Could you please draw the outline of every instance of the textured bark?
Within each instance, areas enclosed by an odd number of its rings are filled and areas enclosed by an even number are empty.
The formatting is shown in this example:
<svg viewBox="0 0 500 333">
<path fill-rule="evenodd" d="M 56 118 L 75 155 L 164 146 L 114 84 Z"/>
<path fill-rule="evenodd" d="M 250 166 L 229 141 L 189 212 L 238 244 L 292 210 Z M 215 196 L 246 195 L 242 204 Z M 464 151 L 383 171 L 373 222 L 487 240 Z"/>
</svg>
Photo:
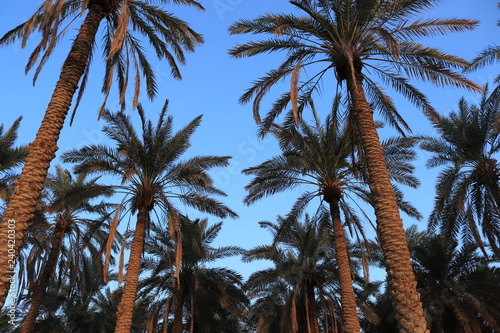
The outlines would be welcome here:
<svg viewBox="0 0 500 333">
<path fill-rule="evenodd" d="M 350 95 L 358 130 L 361 138 L 368 169 L 370 190 L 373 196 L 375 214 L 377 223 L 377 237 L 383 252 L 388 279 L 399 328 L 401 333 L 421 333 L 428 332 L 420 296 L 416 289 L 417 285 L 413 271 L 405 232 L 383 152 L 373 117 L 373 112 L 368 104 L 362 88 L 362 80 L 361 75 L 352 69 L 351 74 L 347 79 L 347 87 Z"/>
<path fill-rule="evenodd" d="M 341 219 L 339 206 L 340 192 L 338 188 L 335 193 L 325 194 L 325 199 L 329 204 L 333 227 L 334 244 L 338 269 L 340 288 L 340 297 L 342 316 L 342 322 L 343 330 L 347 333 L 360 333 L 360 326 L 356 303 L 348 252 L 346 240 Z"/>
<path fill-rule="evenodd" d="M 16 182 L 13 195 L 5 212 L 0 228 L 0 306 L 4 304 L 6 292 L 9 286 L 8 275 L 10 260 L 16 259 L 23 242 L 30 221 L 34 216 L 35 207 L 47 175 L 48 170 L 58 148 L 57 143 L 62 128 L 80 79 L 84 73 L 100 22 L 106 15 L 100 6 L 92 6 L 89 11 L 84 21 L 68 55 L 62 67 L 61 73 L 35 139 L 30 145 L 28 155 L 20 177 Z M 8 224 L 15 224 L 15 240 L 14 253 L 9 257 L 7 244 L 9 228 Z"/>
<path fill-rule="evenodd" d="M 57 264 L 63 240 L 65 232 L 65 220 L 58 220 L 55 227 L 55 233 L 47 261 L 44 265 L 36 286 L 34 290 L 29 311 L 25 319 L 20 332 L 23 333 L 29 333 L 33 332 L 38 314 L 45 297 L 47 288 L 50 282 L 51 277 Z"/>
<path fill-rule="evenodd" d="M 182 333 L 183 325 L 183 307 L 185 300 L 185 296 L 182 287 L 178 287 L 175 291 L 174 300 L 174 319 L 172 327 L 172 333 Z"/>
<path fill-rule="evenodd" d="M 305 296 L 307 304 L 306 308 L 307 312 L 307 333 L 320 333 L 319 322 L 318 324 L 317 306 L 315 298 L 314 286 L 310 283 L 306 283 L 305 289 L 307 294 Z"/>
<path fill-rule="evenodd" d="M 136 226 L 130 252 L 130 256 L 127 271 L 123 292 L 117 312 L 117 324 L 115 330 L 116 333 L 121 333 L 130 332 L 132 323 L 136 294 L 138 286 L 138 281 L 140 273 L 140 268 L 143 252 L 146 227 L 149 217 L 149 210 L 145 207 L 141 207 L 138 213 Z"/>
</svg>

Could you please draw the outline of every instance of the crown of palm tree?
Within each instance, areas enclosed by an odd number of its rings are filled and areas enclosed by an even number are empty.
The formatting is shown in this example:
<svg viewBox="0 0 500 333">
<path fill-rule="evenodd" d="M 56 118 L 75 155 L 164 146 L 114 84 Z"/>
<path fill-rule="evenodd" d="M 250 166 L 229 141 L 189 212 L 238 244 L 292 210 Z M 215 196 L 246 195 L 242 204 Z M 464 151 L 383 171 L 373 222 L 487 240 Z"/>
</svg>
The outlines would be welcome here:
<svg viewBox="0 0 500 333">
<path fill-rule="evenodd" d="M 101 109 L 102 115 L 113 81 L 113 76 L 116 76 L 122 111 L 126 106 L 125 96 L 130 81 L 134 83 L 133 108 L 137 107 L 143 77 L 145 82 L 147 96 L 151 99 L 155 97 L 157 90 L 156 76 L 147 56 L 147 49 L 144 45 L 144 40 L 153 49 L 158 59 L 167 61 L 171 69 L 171 73 L 174 78 L 180 79 L 181 75 L 178 63 L 185 64 L 185 52 L 191 52 L 203 42 L 203 37 L 190 28 L 188 23 L 159 7 L 158 5 L 182 4 L 204 10 L 203 6 L 198 1 L 190 0 L 174 1 L 168 0 L 154 1 L 103 0 L 99 1 L 53 0 L 45 0 L 34 14 L 26 21 L 5 34 L 0 40 L 0 44 L 8 44 L 20 39 L 22 48 L 34 32 L 41 32 L 41 40 L 31 53 L 26 69 L 26 73 L 36 66 L 33 79 L 34 83 L 55 48 L 70 30 L 70 26 L 93 5 L 98 4 L 105 10 L 105 24 L 103 28 L 102 49 L 106 68 L 104 75 L 102 90 L 106 96 Z M 87 66 L 81 82 L 80 89 L 75 106 L 76 111 L 87 84 L 91 66 Z M 97 49 L 98 44 L 95 40 L 91 50 Z M 94 58 L 93 51 L 89 56 L 88 63 Z"/>
<path fill-rule="evenodd" d="M 476 90 L 481 90 L 478 86 L 457 72 L 467 67 L 469 63 L 463 59 L 417 42 L 416 38 L 440 35 L 474 29 L 478 22 L 470 19 L 414 19 L 417 15 L 431 8 L 438 1 L 422 0 L 405 1 L 355 0 L 301 0 L 289 2 L 297 9 L 298 14 L 266 14 L 251 20 L 239 20 L 229 27 L 230 34 L 267 34 L 273 37 L 235 46 L 228 53 L 237 58 L 254 56 L 262 53 L 285 52 L 288 58 L 276 69 L 269 71 L 265 76 L 254 81 L 252 86 L 240 97 L 240 102 L 247 103 L 253 99 L 254 118 L 260 123 L 259 109 L 261 100 L 271 87 L 287 77 L 291 77 L 291 91 L 282 95 L 273 105 L 265 120 L 265 125 L 269 126 L 291 101 L 296 111 L 302 111 L 312 94 L 322 88 L 321 81 L 332 70 L 338 83 L 345 81 L 350 70 L 347 66 L 352 62 L 358 75 L 362 76 L 363 86 L 373 105 L 392 126 L 409 128 L 397 111 L 392 99 L 382 89 L 381 83 L 388 85 L 434 118 L 436 114 L 424 95 L 411 84 L 407 78 L 414 78 L 431 82 L 439 86 L 450 85 Z M 312 76 L 299 82 L 298 73 L 311 66 Z M 303 95 L 299 102 L 297 91 Z"/>
<path fill-rule="evenodd" d="M 485 237 L 496 256 L 500 256 L 499 244 L 500 238 L 500 186 L 500 165 L 496 158 L 500 148 L 500 129 L 498 124 L 500 101 L 498 94 L 484 95 L 479 105 L 472 105 L 461 98 L 458 107 L 458 111 L 452 112 L 449 116 L 440 118 L 435 127 L 440 137 L 424 137 L 421 148 L 434 154 L 427 162 L 428 167 L 446 166 L 439 174 L 436 186 L 436 196 L 434 209 L 429 221 L 429 226 L 433 229 L 439 227 L 444 235 L 449 239 L 455 239 L 461 235 L 465 240 L 476 242 L 484 252 L 485 245 L 480 233 Z"/>
</svg>

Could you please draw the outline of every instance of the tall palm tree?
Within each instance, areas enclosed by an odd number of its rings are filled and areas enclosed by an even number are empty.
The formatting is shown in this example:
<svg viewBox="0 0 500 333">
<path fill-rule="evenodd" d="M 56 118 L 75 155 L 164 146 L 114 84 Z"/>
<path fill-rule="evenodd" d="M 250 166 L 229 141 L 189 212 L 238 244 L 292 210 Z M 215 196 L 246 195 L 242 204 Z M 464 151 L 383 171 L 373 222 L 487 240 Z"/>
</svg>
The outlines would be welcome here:
<svg viewBox="0 0 500 333">
<path fill-rule="evenodd" d="M 171 332 L 183 332 L 183 319 L 188 318 L 190 332 L 222 332 L 239 331 L 238 327 L 249 301 L 242 290 L 242 277 L 232 269 L 213 267 L 218 259 L 229 257 L 242 254 L 244 250 L 236 246 L 213 247 L 211 243 L 215 240 L 222 227 L 222 222 L 216 223 L 209 227 L 207 219 L 190 220 L 187 216 L 182 215 L 180 221 L 183 238 L 182 264 L 179 276 L 175 276 L 176 245 L 174 240 L 167 234 L 158 229 L 150 237 L 146 244 L 147 257 L 144 261 L 144 266 L 151 274 L 141 282 L 141 295 L 153 301 L 151 315 L 163 320 L 163 331 L 167 330 L 169 323 L 168 319 L 171 311 L 174 319 L 171 324 Z M 179 284 L 175 283 L 178 278 Z"/>
<path fill-rule="evenodd" d="M 229 27 L 230 34 L 270 34 L 271 38 L 238 45 L 229 51 L 232 56 L 238 58 L 279 51 L 286 51 L 287 59 L 276 69 L 272 70 L 253 84 L 240 99 L 243 104 L 253 99 L 255 119 L 260 122 L 259 105 L 264 95 L 268 93 L 271 87 L 288 76 L 291 76 L 291 92 L 283 95 L 275 102 L 264 123 L 269 125 L 291 100 L 294 111 L 298 114 L 304 105 L 299 98 L 299 92 L 307 97 L 323 87 L 319 81 L 332 70 L 338 84 L 345 84 L 367 160 L 369 178 L 377 220 L 377 232 L 386 260 L 387 270 L 402 332 L 422 332 L 426 330 L 422 309 L 413 274 L 402 221 L 398 210 L 396 197 L 391 183 L 373 116 L 373 108 L 378 109 L 394 126 L 408 128 L 398 113 L 392 101 L 370 74 L 377 75 L 382 81 L 401 93 L 433 119 L 437 115 L 423 94 L 410 84 L 406 76 L 432 82 L 440 86 L 449 85 L 480 91 L 479 87 L 455 71 L 468 65 L 467 61 L 413 41 L 417 37 L 438 35 L 473 29 L 478 22 L 465 19 L 424 19 L 414 20 L 414 16 L 440 2 L 436 0 L 398 0 L 392 1 L 370 0 L 298 0 L 290 2 L 303 16 L 292 14 L 266 14 L 252 20 L 240 20 Z M 298 74 L 306 67 L 311 69 L 312 76 L 301 83 Z"/>
<path fill-rule="evenodd" d="M 331 278 L 334 266 L 330 264 L 333 253 L 330 246 L 330 239 L 327 225 L 328 221 L 327 215 L 323 215 L 317 219 L 307 216 L 303 224 L 294 218 L 286 219 L 282 217 L 278 217 L 278 223 L 260 222 L 261 226 L 270 230 L 273 234 L 273 245 L 260 245 L 248 251 L 242 260 L 249 261 L 264 259 L 271 260 L 274 266 L 267 269 L 258 271 L 252 274 L 245 285 L 251 298 L 256 298 L 260 306 L 255 309 L 259 311 L 255 315 L 257 324 L 256 332 L 262 333 L 274 331 L 279 332 L 299 332 L 320 333 L 319 316 L 320 310 L 318 306 L 317 297 L 321 289 L 325 290 L 337 280 Z M 284 229 L 283 224 L 288 225 Z M 272 297 L 273 301 L 268 300 Z"/>
<path fill-rule="evenodd" d="M 335 254 L 331 245 L 334 241 L 331 231 L 331 219 L 327 210 L 323 210 L 313 217 L 307 215 L 302 223 L 294 217 L 283 218 L 278 216 L 278 223 L 260 222 L 261 226 L 271 231 L 273 235 L 273 243 L 269 245 L 261 245 L 249 250 L 243 259 L 249 261 L 266 259 L 272 261 L 273 266 L 256 272 L 252 274 L 245 285 L 250 297 L 254 299 L 253 315 L 251 319 L 255 324 L 257 333 L 280 332 L 329 332 L 337 328 L 344 332 L 344 319 L 339 300 L 340 292 L 338 269 L 334 260 Z M 361 269 L 360 260 L 354 260 L 350 263 L 353 267 L 353 274 L 356 283 L 365 288 L 366 286 L 358 273 Z"/>
<path fill-rule="evenodd" d="M 298 128 L 294 126 L 293 115 L 289 115 L 284 127 L 274 126 L 269 130 L 279 141 L 283 153 L 253 168 L 244 169 L 243 173 L 256 176 L 246 188 L 249 193 L 244 202 L 250 204 L 263 197 L 303 185 L 309 185 L 313 190 L 305 192 L 300 196 L 292 209 L 292 215 L 299 215 L 314 198 L 319 197 L 327 204 L 333 227 L 335 253 L 339 272 L 343 325 L 346 332 L 359 332 L 360 328 L 356 303 L 352 282 L 347 242 L 342 221 L 342 212 L 346 223 L 353 229 L 358 230 L 363 234 L 363 228 L 360 220 L 353 212 L 353 208 L 346 198 L 358 197 L 371 203 L 370 194 L 366 187 L 366 173 L 362 153 L 356 138 L 356 133 L 349 122 L 340 122 L 338 116 L 338 98 L 332 111 L 323 126 L 316 116 L 314 127 L 299 119 Z M 409 139 L 393 139 L 383 143 L 390 170 L 394 179 L 415 187 L 419 185 L 418 180 L 411 175 L 413 168 L 409 162 L 414 158 L 415 154 L 411 147 L 416 141 Z M 414 212 L 409 210 L 410 215 Z"/>
<path fill-rule="evenodd" d="M 28 147 L 24 145 L 17 147 L 13 147 L 18 136 L 18 131 L 22 117 L 20 117 L 16 120 L 15 120 L 11 127 L 4 132 L 4 125 L 0 123 L 0 199 L 7 202 L 11 195 L 12 182 L 15 177 L 13 169 L 20 166 L 26 157 L 28 151 Z"/>
<path fill-rule="evenodd" d="M 129 79 L 130 67 L 135 69 L 133 106 L 137 105 L 142 76 L 146 82 L 146 92 L 149 98 L 154 98 L 158 89 L 152 67 L 143 48 L 142 38 L 155 50 L 156 56 L 167 61 L 172 69 L 171 74 L 177 78 L 181 78 L 177 62 L 185 63 L 184 51 L 191 51 L 203 41 L 202 37 L 191 29 L 187 23 L 160 8 L 156 4 L 182 4 L 204 9 L 197 1 L 191 0 L 132 1 L 126 0 L 45 0 L 33 15 L 26 21 L 5 34 L 0 40 L 0 45 L 5 45 L 21 39 L 23 48 L 34 31 L 41 33 L 41 40 L 30 56 L 26 70 L 31 70 L 39 60 L 34 77 L 34 81 L 61 38 L 70 30 L 70 26 L 80 17 L 85 16 L 66 59 L 62 65 L 61 72 L 35 140 L 31 143 L 28 157 L 2 221 L 0 232 L 0 257 L 7 258 L 7 245 L 8 221 L 15 221 L 16 229 L 15 257 L 18 252 L 33 214 L 52 160 L 58 148 L 57 142 L 73 98 L 80 85 L 80 89 L 76 102 L 77 107 L 86 86 L 91 63 L 97 46 L 96 38 L 101 22 L 105 22 L 103 44 L 103 51 L 106 68 L 102 90 L 106 97 L 101 110 L 102 114 L 115 74 L 117 78 L 121 106 L 125 109 L 125 96 Z M 0 305 L 5 301 L 3 295 L 7 287 L 7 275 L 0 274 Z M 7 271 L 7 260 L 1 259 L 0 271 Z"/>
<path fill-rule="evenodd" d="M 61 259 L 61 253 L 65 253 L 67 263 L 59 265 L 68 269 L 68 274 L 59 271 L 59 274 L 70 277 L 70 286 L 78 274 L 77 270 L 82 256 L 82 251 L 95 241 L 101 240 L 101 247 L 105 246 L 106 237 L 93 237 L 97 234 L 104 231 L 107 220 L 106 204 L 102 202 L 95 204 L 90 202 L 100 197 L 110 197 L 113 193 L 111 187 L 102 185 L 97 183 L 97 178 L 87 180 L 85 175 L 79 175 L 75 180 L 67 170 L 57 166 L 54 176 L 48 176 L 46 183 L 46 188 L 49 194 L 44 209 L 46 213 L 51 215 L 55 222 L 49 233 L 47 241 L 51 244 L 46 259 L 40 271 L 31 296 L 31 305 L 20 332 L 25 333 L 33 332 L 40 307 L 43 302 L 49 283 L 58 263 Z M 83 215 L 90 213 L 98 213 L 105 218 L 93 219 Z M 68 245 L 63 244 L 66 238 Z"/>
<path fill-rule="evenodd" d="M 420 148 L 433 153 L 427 163 L 428 167 L 446 166 L 439 174 L 436 186 L 436 195 L 434 209 L 430 217 L 429 227 L 434 230 L 439 227 L 441 232 L 449 241 L 460 237 L 478 244 L 481 249 L 486 252 L 485 241 L 489 244 L 494 254 L 500 259 L 500 164 L 496 157 L 500 149 L 500 133 L 498 123 L 500 115 L 500 94 L 484 94 L 482 99 L 478 105 L 469 104 L 463 97 L 458 104 L 458 110 L 445 117 L 441 117 L 435 125 L 439 137 L 424 137 Z"/>
<path fill-rule="evenodd" d="M 454 332 L 495 332 L 500 330 L 500 304 L 499 285 L 500 269 L 494 265 L 490 265 L 491 260 L 481 254 L 475 244 L 467 243 L 459 247 L 456 241 L 448 241 L 441 235 L 430 231 L 418 232 L 416 226 L 412 226 L 407 231 L 412 260 L 414 264 L 415 273 L 431 333 Z M 377 326 L 366 326 L 366 330 L 372 332 L 397 332 L 386 297 L 377 300 L 381 324 Z"/>
<path fill-rule="evenodd" d="M 77 163 L 74 170 L 78 173 L 90 173 L 107 174 L 119 177 L 122 185 L 117 187 L 118 191 L 126 194 L 125 203 L 132 213 L 138 213 L 130 253 L 126 279 L 121 302 L 117 314 L 116 332 L 128 332 L 131 326 L 145 237 L 151 225 L 151 214 L 156 208 L 168 216 L 169 230 L 178 247 L 178 258 L 182 258 L 182 238 L 179 226 L 179 213 L 173 201 L 176 197 L 183 204 L 219 217 L 236 217 L 237 215 L 223 204 L 214 199 L 212 195 L 225 195 L 225 193 L 214 187 L 212 179 L 207 172 L 210 168 L 228 165 L 229 156 L 196 156 L 184 161 L 179 160 L 180 156 L 185 153 L 190 146 L 190 138 L 201 121 L 201 115 L 173 135 L 173 116 L 166 117 L 168 101 L 166 101 L 155 126 L 150 120 L 146 120 L 143 108 L 139 105 L 138 110 L 141 120 L 142 135 L 137 133 L 129 117 L 120 112 L 115 114 L 105 111 L 104 120 L 108 123 L 102 130 L 115 143 L 114 147 L 93 145 L 63 153 L 63 161 Z M 176 267 L 180 267 L 179 259 Z"/>
</svg>

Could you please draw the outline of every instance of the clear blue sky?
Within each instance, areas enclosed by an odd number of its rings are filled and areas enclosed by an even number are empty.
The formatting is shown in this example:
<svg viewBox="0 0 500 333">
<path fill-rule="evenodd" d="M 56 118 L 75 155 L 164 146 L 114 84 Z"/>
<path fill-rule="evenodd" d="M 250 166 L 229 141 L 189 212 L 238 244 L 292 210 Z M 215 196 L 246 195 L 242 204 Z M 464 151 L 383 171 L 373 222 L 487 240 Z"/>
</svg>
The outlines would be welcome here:
<svg viewBox="0 0 500 333">
<path fill-rule="evenodd" d="M 217 245 L 238 245 L 248 249 L 257 245 L 268 243 L 270 238 L 268 232 L 259 228 L 257 222 L 263 220 L 275 221 L 276 215 L 287 213 L 297 193 L 282 194 L 248 207 L 243 206 L 244 186 L 251 180 L 240 173 L 242 169 L 253 166 L 278 153 L 276 144 L 271 140 L 259 141 L 255 134 L 257 127 L 253 121 L 250 105 L 242 106 L 237 103 L 238 98 L 253 80 L 278 64 L 284 55 L 263 56 L 237 60 L 229 58 L 226 51 L 237 43 L 247 40 L 247 36 L 229 36 L 226 28 L 235 20 L 254 17 L 265 12 L 289 12 L 293 7 L 285 0 L 211 0 L 202 2 L 207 11 L 199 12 L 192 8 L 170 7 L 179 17 L 189 22 L 195 30 L 205 35 L 205 44 L 188 56 L 187 65 L 181 68 L 183 81 L 170 79 L 168 65 L 154 62 L 159 85 L 159 93 L 155 103 L 141 99 L 150 119 L 156 119 L 165 99 L 170 99 L 170 112 L 179 128 L 200 114 L 204 114 L 202 124 L 193 137 L 193 145 L 189 154 L 229 155 L 233 157 L 230 168 L 214 170 L 213 174 L 218 186 L 229 195 L 223 201 L 240 215 L 240 219 L 224 221 L 224 227 L 217 241 Z M 60 67 L 69 49 L 70 42 L 62 43 L 46 65 L 34 87 L 32 85 L 32 73 L 24 74 L 24 68 L 37 37 L 23 50 L 18 44 L 0 48 L 0 99 L 2 103 L 0 111 L 0 122 L 9 127 L 20 114 L 25 118 L 21 123 L 19 143 L 27 143 L 33 140 L 44 113 L 57 79 Z M 487 45 L 498 43 L 500 29 L 495 25 L 500 16 L 496 0 L 450 0 L 422 17 L 454 17 L 478 19 L 482 22 L 476 31 L 431 40 L 427 43 L 470 60 Z M 103 71 L 98 51 L 92 65 L 92 73 L 87 90 L 72 126 L 65 125 L 59 142 L 60 152 L 90 144 L 105 143 L 105 139 L 100 130 L 104 122 L 97 120 L 97 111 L 102 102 L 101 86 Z M 423 186 L 418 190 L 407 190 L 407 197 L 427 218 L 434 196 L 435 171 L 425 169 L 426 156 L 421 152 L 415 166 Z M 17 2 L 5 1 L 0 4 L 0 31 L 1 35 L 27 19 L 42 1 Z M 453 89 L 442 89 L 418 84 L 440 113 L 447 114 L 456 107 L 459 97 L 464 96 L 473 102 L 478 100 L 478 96 L 464 91 Z M 432 134 L 432 128 L 417 109 L 394 96 L 399 103 L 401 112 L 417 134 Z M 498 64 L 469 76 L 479 84 L 491 83 L 500 72 Z M 243 264 L 237 258 L 226 262 L 245 276 L 262 267 L 263 263 Z M 107 105 L 110 110 L 117 110 L 116 97 L 111 97 Z M 78 25 L 68 32 L 66 40 L 73 38 Z M 188 214 L 193 218 L 207 216 L 193 212 Z M 331 99 L 331 95 L 326 90 L 321 98 Z M 275 90 L 269 101 L 283 91 Z M 404 224 L 409 225 L 416 222 L 406 218 Z M 216 222 L 217 218 L 209 217 L 209 221 Z M 384 130 L 382 135 L 394 134 Z M 136 120 L 135 113 L 129 112 Z"/>
</svg>

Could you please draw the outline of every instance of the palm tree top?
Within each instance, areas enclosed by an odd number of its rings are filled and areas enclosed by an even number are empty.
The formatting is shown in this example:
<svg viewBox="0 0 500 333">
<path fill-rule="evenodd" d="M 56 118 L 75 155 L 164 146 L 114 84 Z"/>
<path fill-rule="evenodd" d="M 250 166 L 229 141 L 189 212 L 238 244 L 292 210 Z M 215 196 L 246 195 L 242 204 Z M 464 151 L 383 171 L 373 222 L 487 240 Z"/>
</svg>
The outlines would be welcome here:
<svg viewBox="0 0 500 333">
<path fill-rule="evenodd" d="M 102 28 L 102 47 L 106 70 L 104 74 L 102 90 L 105 96 L 100 115 L 104 110 L 111 88 L 114 74 L 118 84 L 118 90 L 122 111 L 126 108 L 125 99 L 128 83 L 134 81 L 133 108 L 137 107 L 142 78 L 144 77 L 147 95 L 151 100 L 156 96 L 158 88 L 154 71 L 147 57 L 145 42 L 151 47 L 158 59 L 167 61 L 171 69 L 172 76 L 177 79 L 182 78 L 178 64 L 185 64 L 185 52 L 193 52 L 195 48 L 204 42 L 203 36 L 190 28 L 188 23 L 178 18 L 170 12 L 161 7 L 173 4 L 190 6 L 201 10 L 205 10 L 199 1 L 191 0 L 161 0 L 157 1 L 145 0 L 138 1 L 134 0 L 45 0 L 30 18 L 5 34 L 0 40 L 0 45 L 8 45 L 20 39 L 22 48 L 26 47 L 28 39 L 36 32 L 40 33 L 41 39 L 32 52 L 25 69 L 26 73 L 34 68 L 33 84 L 37 79 L 39 74 L 56 47 L 69 31 L 71 26 L 93 6 L 99 6 L 103 13 L 106 23 Z M 81 82 L 74 113 L 77 108 L 86 87 L 90 66 L 87 66 Z M 90 63 L 94 57 L 91 53 L 88 62 Z M 97 45 L 93 45 L 93 50 L 97 49 Z M 134 67 L 134 72 L 128 69 Z"/>
<path fill-rule="evenodd" d="M 141 134 L 136 131 L 129 116 L 122 112 L 112 113 L 107 110 L 104 114 L 104 119 L 107 124 L 103 127 L 103 131 L 115 144 L 114 148 L 101 145 L 86 146 L 78 150 L 73 150 L 66 152 L 61 156 L 64 162 L 77 163 L 74 168 L 76 173 L 90 173 L 107 174 L 119 177 L 121 181 L 121 185 L 116 186 L 118 192 L 122 192 L 131 196 L 127 199 L 133 212 L 143 205 L 149 208 L 159 207 L 164 211 L 169 211 L 172 207 L 171 199 L 176 198 L 186 205 L 220 217 L 237 217 L 237 214 L 221 203 L 211 197 L 211 195 L 227 196 L 224 192 L 216 188 L 207 170 L 214 167 L 222 167 L 228 165 L 230 156 L 195 156 L 181 161 L 180 157 L 185 153 L 191 145 L 190 138 L 200 124 L 202 116 L 198 116 L 177 132 L 173 131 L 173 116 L 167 115 L 168 105 L 167 99 L 160 113 L 156 123 L 146 119 L 143 107 L 139 104 L 137 109 L 141 120 Z"/>
<path fill-rule="evenodd" d="M 332 194 L 345 204 L 358 198 L 370 202 L 370 195 L 366 185 L 367 174 L 364 156 L 358 134 L 348 116 L 344 120 L 341 115 L 346 110 L 341 110 L 340 97 L 338 95 L 334 106 L 324 122 L 321 122 L 313 107 L 314 121 L 312 125 L 300 118 L 296 127 L 293 112 L 288 113 L 283 125 L 273 124 L 269 131 L 279 142 L 281 153 L 256 166 L 245 169 L 243 173 L 255 176 L 246 187 L 248 193 L 243 202 L 249 205 L 265 197 L 299 187 L 305 190 L 292 209 L 290 215 L 300 215 L 308 203 L 316 196 L 324 200 Z M 415 188 L 421 184 L 413 175 L 414 167 L 412 163 L 416 155 L 413 148 L 416 143 L 415 137 L 391 137 L 382 142 L 391 178 L 396 182 Z M 408 203 L 400 200 L 399 204 L 401 209 L 411 216 L 420 219 L 421 215 Z M 400 191 L 395 187 L 401 200 Z"/>
<path fill-rule="evenodd" d="M 254 81 L 252 86 L 239 98 L 242 104 L 254 99 L 254 117 L 260 122 L 258 113 L 261 100 L 272 86 L 286 77 L 291 77 L 292 87 L 290 93 L 284 94 L 273 106 L 272 113 L 283 109 L 290 100 L 293 105 L 296 88 L 307 97 L 321 88 L 320 81 L 332 69 L 339 84 L 346 80 L 348 73 L 356 72 L 374 106 L 390 119 L 392 125 L 401 124 L 407 127 L 397 114 L 392 101 L 380 87 L 380 83 L 390 86 L 428 114 L 435 113 L 425 96 L 411 84 L 407 78 L 431 82 L 440 86 L 450 85 L 481 92 L 481 87 L 459 73 L 470 64 L 466 60 L 420 43 L 415 39 L 471 30 L 479 24 L 476 20 L 455 18 L 447 19 L 415 19 L 418 15 L 436 5 L 439 1 L 405 0 L 390 1 L 370 0 L 359 1 L 349 0 L 302 0 L 289 2 L 304 16 L 293 14 L 265 14 L 251 20 L 239 20 L 229 27 L 230 34 L 264 34 L 272 37 L 237 45 L 228 51 L 235 58 L 249 57 L 264 53 L 285 52 L 288 58 L 276 69 L 269 71 L 266 75 Z M 314 75 L 298 82 L 299 71 L 309 66 L 315 66 Z M 298 110 L 305 106 L 299 103 Z M 375 82 L 374 77 L 380 78 Z"/>
</svg>

